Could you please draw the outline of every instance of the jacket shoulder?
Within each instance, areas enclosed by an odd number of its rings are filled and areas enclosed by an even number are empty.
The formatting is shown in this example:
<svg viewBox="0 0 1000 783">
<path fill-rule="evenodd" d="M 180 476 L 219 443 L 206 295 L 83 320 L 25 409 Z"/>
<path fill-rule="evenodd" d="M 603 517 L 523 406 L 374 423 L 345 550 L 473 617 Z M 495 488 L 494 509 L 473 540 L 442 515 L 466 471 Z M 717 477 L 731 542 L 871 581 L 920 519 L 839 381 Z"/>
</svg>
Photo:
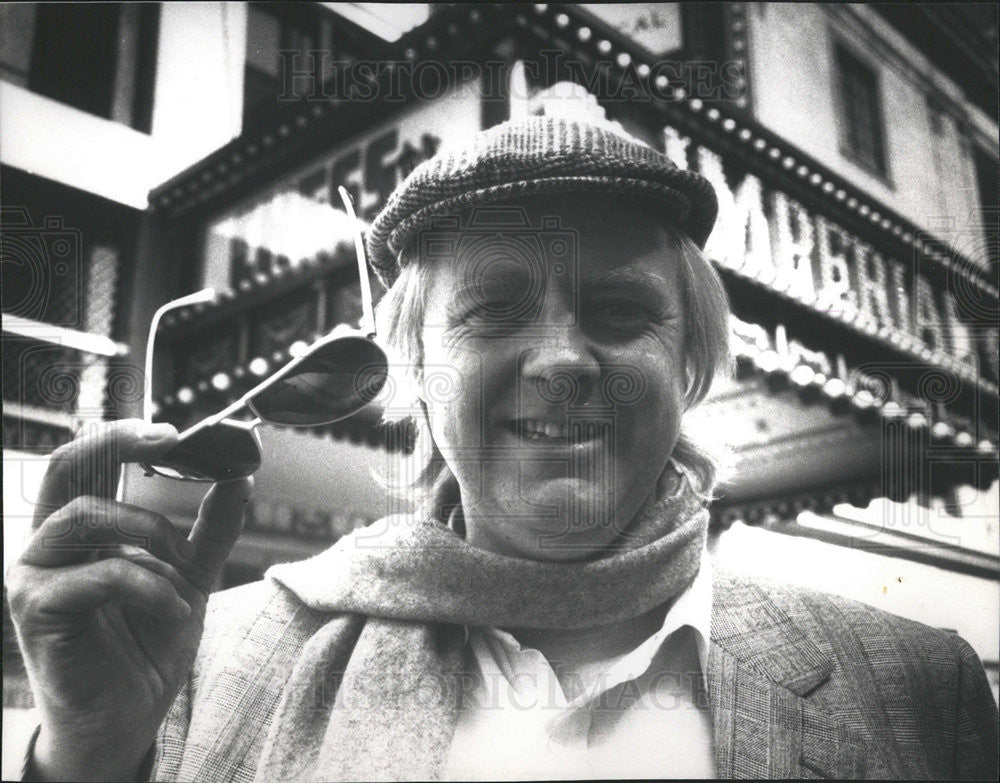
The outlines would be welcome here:
<svg viewBox="0 0 1000 783">
<path fill-rule="evenodd" d="M 713 614 L 713 640 L 750 664 L 765 661 L 772 671 L 791 670 L 806 659 L 825 675 L 807 695 L 814 705 L 895 754 L 907 777 L 986 777 L 997 779 L 997 709 L 983 667 L 972 648 L 957 633 L 932 627 L 845 597 L 763 579 L 720 571 L 716 572 Z"/>
<path fill-rule="evenodd" d="M 961 640 L 954 632 L 932 627 L 856 600 L 810 588 L 720 570 L 715 573 L 715 611 L 747 608 L 760 603 L 763 597 L 770 606 L 763 613 L 786 618 L 814 642 L 849 636 L 866 639 L 890 636 L 915 644 L 930 645 L 922 649 L 953 661 Z"/>
</svg>

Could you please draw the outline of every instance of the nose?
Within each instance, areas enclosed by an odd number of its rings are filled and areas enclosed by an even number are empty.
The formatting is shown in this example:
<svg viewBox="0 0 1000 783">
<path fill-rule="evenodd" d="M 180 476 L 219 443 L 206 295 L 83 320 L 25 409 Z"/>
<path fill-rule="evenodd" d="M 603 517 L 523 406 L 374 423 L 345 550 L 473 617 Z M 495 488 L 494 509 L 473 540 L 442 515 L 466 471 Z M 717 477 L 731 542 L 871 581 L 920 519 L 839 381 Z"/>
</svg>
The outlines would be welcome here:
<svg viewBox="0 0 1000 783">
<path fill-rule="evenodd" d="M 534 344 L 523 353 L 522 376 L 527 382 L 536 384 L 536 391 L 548 402 L 556 404 L 581 404 L 590 398 L 601 372 L 601 366 L 590 342 L 580 325 L 565 318 L 562 322 L 545 324 L 541 335 L 533 339 Z"/>
</svg>

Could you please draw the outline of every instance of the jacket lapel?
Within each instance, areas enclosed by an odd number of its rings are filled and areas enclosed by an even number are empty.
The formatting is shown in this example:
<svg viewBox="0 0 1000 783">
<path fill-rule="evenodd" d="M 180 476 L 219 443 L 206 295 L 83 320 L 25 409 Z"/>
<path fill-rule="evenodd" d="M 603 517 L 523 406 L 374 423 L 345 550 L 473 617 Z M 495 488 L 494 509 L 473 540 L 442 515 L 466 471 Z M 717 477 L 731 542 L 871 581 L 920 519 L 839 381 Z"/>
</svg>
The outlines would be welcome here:
<svg viewBox="0 0 1000 783">
<path fill-rule="evenodd" d="M 717 776 L 735 778 L 784 778 L 823 777 L 853 779 L 894 776 L 874 745 L 817 707 L 808 696 L 830 678 L 835 666 L 755 582 L 716 574 L 707 685 L 715 735 Z"/>
</svg>

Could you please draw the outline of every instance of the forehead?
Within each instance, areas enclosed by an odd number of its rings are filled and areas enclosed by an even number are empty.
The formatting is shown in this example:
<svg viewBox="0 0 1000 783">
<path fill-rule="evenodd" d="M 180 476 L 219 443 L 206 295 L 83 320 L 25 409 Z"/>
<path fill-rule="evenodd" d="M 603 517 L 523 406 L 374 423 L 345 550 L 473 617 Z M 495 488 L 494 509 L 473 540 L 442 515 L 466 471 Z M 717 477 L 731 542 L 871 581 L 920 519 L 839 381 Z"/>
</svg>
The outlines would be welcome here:
<svg viewBox="0 0 1000 783">
<path fill-rule="evenodd" d="M 647 200 L 611 194 L 561 194 L 528 197 L 498 205 L 468 210 L 458 217 L 457 226 L 427 230 L 420 244 L 420 262 L 429 268 L 431 279 L 439 285 L 458 286 L 506 277 L 513 282 L 536 271 L 583 285 L 633 271 L 646 278 L 659 278 L 667 284 L 676 284 L 680 254 L 679 245 L 668 226 L 662 208 Z"/>
</svg>

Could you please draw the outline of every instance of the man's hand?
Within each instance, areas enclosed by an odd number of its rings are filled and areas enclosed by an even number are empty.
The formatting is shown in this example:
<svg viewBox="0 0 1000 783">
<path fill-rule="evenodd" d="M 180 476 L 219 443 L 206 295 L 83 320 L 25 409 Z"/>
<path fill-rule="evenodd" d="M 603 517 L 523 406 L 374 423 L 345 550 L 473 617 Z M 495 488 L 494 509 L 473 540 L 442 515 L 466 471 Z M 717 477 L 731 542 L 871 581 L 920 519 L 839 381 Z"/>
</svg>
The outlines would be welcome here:
<svg viewBox="0 0 1000 783">
<path fill-rule="evenodd" d="M 9 603 L 42 724 L 33 761 L 38 775 L 54 780 L 133 779 L 154 739 L 158 728 L 190 670 L 201 638 L 208 594 L 242 528 L 245 507 L 253 487 L 249 479 L 215 484 L 205 497 L 190 536 L 186 539 L 163 515 L 113 500 L 122 463 L 151 461 L 177 443 L 177 432 L 171 425 L 145 425 L 136 419 L 111 422 L 55 451 L 43 482 L 36 510 L 35 535 L 7 576 Z"/>
</svg>

